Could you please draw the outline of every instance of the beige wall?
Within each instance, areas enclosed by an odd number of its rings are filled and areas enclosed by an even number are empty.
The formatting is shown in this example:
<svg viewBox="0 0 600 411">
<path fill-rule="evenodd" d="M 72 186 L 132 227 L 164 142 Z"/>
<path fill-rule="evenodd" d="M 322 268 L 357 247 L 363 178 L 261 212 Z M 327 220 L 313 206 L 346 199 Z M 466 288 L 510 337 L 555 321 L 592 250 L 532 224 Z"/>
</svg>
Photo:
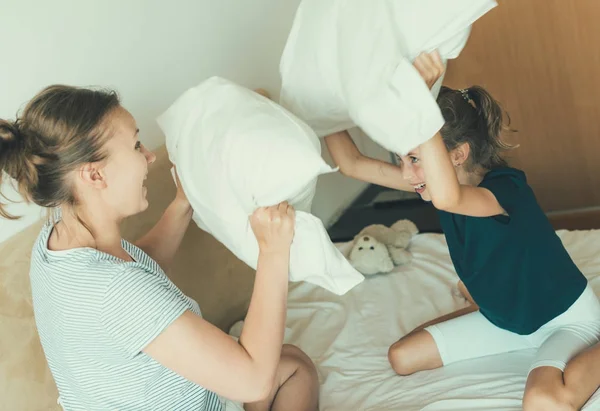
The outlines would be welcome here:
<svg viewBox="0 0 600 411">
<path fill-rule="evenodd" d="M 450 62 L 445 83 L 455 88 L 478 84 L 487 88 L 508 110 L 518 132 L 510 140 L 521 145 L 513 154 L 514 164 L 525 170 L 540 202 L 546 212 L 600 206 L 600 56 L 598 42 L 600 35 L 600 2 L 596 0 L 500 0 L 498 7 L 476 22 L 466 48 L 458 59 Z"/>
</svg>

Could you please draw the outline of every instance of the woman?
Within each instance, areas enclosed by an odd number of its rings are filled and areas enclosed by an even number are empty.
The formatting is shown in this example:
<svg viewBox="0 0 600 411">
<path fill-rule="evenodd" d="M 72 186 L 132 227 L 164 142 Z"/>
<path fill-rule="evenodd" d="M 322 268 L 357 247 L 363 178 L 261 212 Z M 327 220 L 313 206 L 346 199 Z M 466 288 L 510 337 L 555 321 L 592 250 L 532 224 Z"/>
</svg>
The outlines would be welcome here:
<svg viewBox="0 0 600 411">
<path fill-rule="evenodd" d="M 297 347 L 282 345 L 285 319 L 290 245 L 294 234 L 294 209 L 285 203 L 257 210 L 249 220 L 259 243 L 260 253 L 253 295 L 239 343 L 201 318 L 198 304 L 183 294 L 165 275 L 191 219 L 192 209 L 179 184 L 176 196 L 156 226 L 134 246 L 120 237 L 119 224 L 124 218 L 144 211 L 148 206 L 144 181 L 155 156 L 141 144 L 135 120 L 121 105 L 116 93 L 56 85 L 45 89 L 33 98 L 15 122 L 0 120 L 0 169 L 15 180 L 21 194 L 29 201 L 52 210 L 60 210 L 43 228 L 33 248 L 30 273 L 35 316 L 41 342 L 65 410 L 223 410 L 226 399 L 245 403 L 245 410 L 317 410 L 318 384 L 315 368 L 309 358 Z M 13 218 L 0 206 L 0 215 Z"/>
</svg>

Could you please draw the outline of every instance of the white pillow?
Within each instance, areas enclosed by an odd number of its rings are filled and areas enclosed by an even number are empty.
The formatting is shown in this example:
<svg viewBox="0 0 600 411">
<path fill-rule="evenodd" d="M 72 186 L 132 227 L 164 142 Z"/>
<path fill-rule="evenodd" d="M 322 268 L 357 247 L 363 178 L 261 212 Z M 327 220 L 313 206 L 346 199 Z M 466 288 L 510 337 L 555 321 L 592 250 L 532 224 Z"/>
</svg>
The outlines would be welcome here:
<svg viewBox="0 0 600 411">
<path fill-rule="evenodd" d="M 404 154 L 433 136 L 443 126 L 443 119 L 434 97 L 411 63 L 420 52 L 438 49 L 444 60 L 457 57 L 468 39 L 471 24 L 498 4 L 492 0 L 303 0 L 298 9 L 280 64 L 282 83 L 280 103 L 310 125 L 320 137 L 357 126 L 383 147 L 397 153 Z"/>
<path fill-rule="evenodd" d="M 200 228 L 210 233 L 244 262 L 256 269 L 258 254 L 258 245 L 247 218 L 257 207 L 273 205 L 288 200 L 297 210 L 295 237 L 291 248 L 290 265 L 290 281 L 309 281 L 337 294 L 345 293 L 364 279 L 330 241 L 321 221 L 310 213 L 318 176 L 335 171 L 323 161 L 319 139 L 308 126 L 271 100 L 222 78 L 213 77 L 186 91 L 157 120 L 165 135 L 170 160 L 176 165 L 182 186 L 194 209 L 194 220 Z"/>
</svg>

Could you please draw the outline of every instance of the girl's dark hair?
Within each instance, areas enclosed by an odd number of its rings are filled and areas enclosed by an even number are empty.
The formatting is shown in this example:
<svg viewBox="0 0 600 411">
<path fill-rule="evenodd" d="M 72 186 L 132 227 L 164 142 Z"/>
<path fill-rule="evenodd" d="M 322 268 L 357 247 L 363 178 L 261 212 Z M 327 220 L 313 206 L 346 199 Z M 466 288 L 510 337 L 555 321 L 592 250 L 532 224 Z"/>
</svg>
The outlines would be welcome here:
<svg viewBox="0 0 600 411">
<path fill-rule="evenodd" d="M 437 101 L 444 119 L 445 123 L 440 132 L 447 148 L 450 151 L 464 143 L 468 143 L 470 147 L 469 159 L 465 165 L 468 170 L 472 170 L 478 166 L 488 170 L 508 165 L 506 161 L 502 156 L 504 152 L 516 147 L 502 141 L 501 134 L 505 131 L 509 130 L 510 118 L 503 110 L 499 103 L 483 88 L 479 86 L 474 86 L 461 90 L 456 90 L 446 87 L 442 87 L 438 96 Z"/>
<path fill-rule="evenodd" d="M 69 172 L 86 163 L 102 161 L 108 156 L 103 148 L 109 133 L 106 121 L 108 114 L 120 105 L 118 94 L 113 91 L 93 90 L 62 85 L 52 85 L 39 92 L 27 105 L 15 121 L 0 120 L 0 185 L 5 174 L 13 179 L 17 189 L 27 202 L 32 202 L 40 206 L 50 208 L 65 204 L 75 204 L 76 200 L 73 190 L 66 177 Z M 11 219 L 17 218 L 6 211 L 5 204 L 0 203 L 0 216 Z M 0 191 L 0 197 L 6 198 Z"/>
</svg>

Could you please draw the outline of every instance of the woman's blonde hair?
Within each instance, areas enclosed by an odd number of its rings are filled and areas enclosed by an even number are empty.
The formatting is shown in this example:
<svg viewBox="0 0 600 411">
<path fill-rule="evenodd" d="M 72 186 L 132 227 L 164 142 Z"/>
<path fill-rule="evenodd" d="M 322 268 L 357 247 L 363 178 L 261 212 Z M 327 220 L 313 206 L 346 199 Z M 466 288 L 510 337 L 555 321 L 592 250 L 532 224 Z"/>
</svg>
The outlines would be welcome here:
<svg viewBox="0 0 600 411">
<path fill-rule="evenodd" d="M 105 121 L 111 111 L 120 106 L 119 98 L 115 91 L 96 90 L 60 85 L 53 85 L 44 89 L 32 99 L 14 121 L 0 120 L 0 185 L 5 174 L 13 179 L 19 192 L 25 200 L 43 207 L 52 208 L 65 204 L 75 205 L 76 200 L 73 188 L 65 178 L 69 172 L 86 163 L 96 162 L 104 160 L 107 154 L 103 148 L 109 132 Z M 0 203 L 0 215 L 6 218 L 14 219 L 19 218 L 8 213 L 4 204 Z M 7 198 L 0 192 L 3 199 Z"/>
</svg>

